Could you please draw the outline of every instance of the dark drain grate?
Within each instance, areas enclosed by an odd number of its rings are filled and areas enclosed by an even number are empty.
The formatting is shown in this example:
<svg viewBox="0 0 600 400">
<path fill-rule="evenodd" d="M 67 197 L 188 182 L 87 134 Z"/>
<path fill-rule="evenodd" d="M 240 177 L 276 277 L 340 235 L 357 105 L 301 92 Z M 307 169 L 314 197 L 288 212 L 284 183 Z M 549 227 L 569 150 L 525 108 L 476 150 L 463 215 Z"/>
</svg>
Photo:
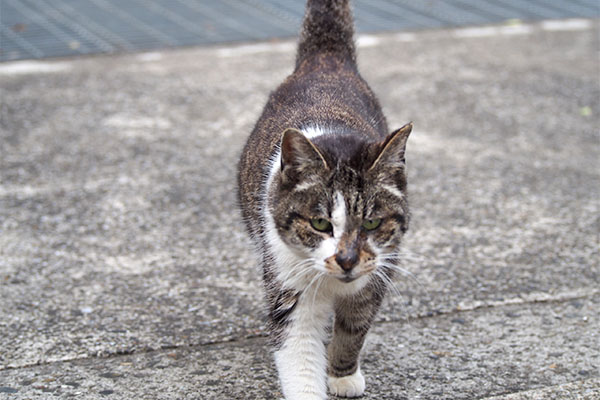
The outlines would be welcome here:
<svg viewBox="0 0 600 400">
<path fill-rule="evenodd" d="M 142 50 L 216 43 L 290 37 L 297 34 L 304 9 L 304 2 L 300 0 L 0 0 L 0 61 Z M 354 0 L 354 7 L 358 32 L 371 32 L 489 24 L 515 18 L 526 20 L 557 19 L 578 17 L 593 18 L 600 16 L 600 2 L 595 0 Z"/>
</svg>

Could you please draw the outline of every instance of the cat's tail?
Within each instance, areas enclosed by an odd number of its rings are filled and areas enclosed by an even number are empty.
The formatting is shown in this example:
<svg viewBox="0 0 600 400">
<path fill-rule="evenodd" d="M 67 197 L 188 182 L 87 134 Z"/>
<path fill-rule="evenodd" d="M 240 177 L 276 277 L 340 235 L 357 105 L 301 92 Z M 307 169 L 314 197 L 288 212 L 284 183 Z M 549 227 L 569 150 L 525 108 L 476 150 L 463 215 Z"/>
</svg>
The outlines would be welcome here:
<svg viewBox="0 0 600 400">
<path fill-rule="evenodd" d="M 308 0 L 296 58 L 296 69 L 306 59 L 314 55 L 321 53 L 332 53 L 354 63 L 356 62 L 355 47 L 353 36 L 354 31 L 352 14 L 348 0 Z"/>
</svg>

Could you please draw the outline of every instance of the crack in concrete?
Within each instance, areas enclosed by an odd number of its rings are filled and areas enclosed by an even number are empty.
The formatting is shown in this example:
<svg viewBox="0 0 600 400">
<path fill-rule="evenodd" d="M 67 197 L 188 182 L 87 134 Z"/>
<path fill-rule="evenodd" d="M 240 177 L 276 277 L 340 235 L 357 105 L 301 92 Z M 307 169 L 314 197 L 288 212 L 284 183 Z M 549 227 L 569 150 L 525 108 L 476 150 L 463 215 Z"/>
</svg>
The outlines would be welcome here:
<svg viewBox="0 0 600 400">
<path fill-rule="evenodd" d="M 517 305 L 545 304 L 556 303 L 566 303 L 572 301 L 592 298 L 600 294 L 600 290 L 589 290 L 585 289 L 543 296 L 539 293 L 533 295 L 499 301 L 483 302 L 474 302 L 471 308 L 460 307 L 449 311 L 435 311 L 403 319 L 393 319 L 375 322 L 373 326 L 387 325 L 397 323 L 406 323 L 412 321 L 451 316 L 484 309 L 496 309 L 508 306 Z M 168 345 L 157 348 L 149 348 L 125 350 L 121 350 L 105 355 L 74 358 L 56 361 L 27 364 L 21 366 L 0 368 L 0 371 L 11 370 L 19 370 L 44 366 L 74 362 L 83 362 L 90 360 L 110 359 L 130 356 L 165 352 L 175 350 L 194 350 L 230 344 L 241 345 L 255 341 L 266 340 L 268 335 L 265 331 L 241 337 L 232 337 L 200 343 L 181 345 Z M 480 400 L 489 399 L 485 397 Z"/>
</svg>

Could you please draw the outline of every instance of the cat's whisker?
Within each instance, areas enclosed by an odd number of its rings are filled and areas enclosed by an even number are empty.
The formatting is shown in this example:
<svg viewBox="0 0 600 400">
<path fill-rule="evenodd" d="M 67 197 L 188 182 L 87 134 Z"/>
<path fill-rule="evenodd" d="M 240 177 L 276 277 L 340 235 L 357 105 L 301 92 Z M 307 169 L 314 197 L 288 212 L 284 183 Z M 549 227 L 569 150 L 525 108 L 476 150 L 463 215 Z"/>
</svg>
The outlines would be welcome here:
<svg viewBox="0 0 600 400">
<path fill-rule="evenodd" d="M 404 297 L 404 294 L 400 292 L 396 284 L 384 271 L 378 270 L 377 275 L 386 283 L 385 287 L 381 288 L 383 290 L 391 290 L 395 296 L 401 299 Z M 399 304 L 404 314 L 404 321 L 408 323 L 409 317 L 406 308 L 402 301 Z"/>
<path fill-rule="evenodd" d="M 327 274 L 328 272 L 323 265 L 318 264 L 314 264 L 312 268 L 320 273 Z"/>
<path fill-rule="evenodd" d="M 317 272 L 310 282 L 305 288 L 302 292 L 307 295 L 308 297 L 312 286 L 318 282 L 325 274 L 320 272 Z M 319 284 L 313 291 L 313 302 L 312 304 L 314 305 L 315 298 Z"/>
<path fill-rule="evenodd" d="M 406 277 L 407 278 L 412 282 L 416 284 L 420 287 L 423 287 L 423 285 L 415 275 L 411 272 L 403 268 L 393 264 L 385 263 L 380 263 L 379 266 L 390 270 L 398 273 L 402 276 Z"/>
<path fill-rule="evenodd" d="M 405 264 L 410 262 L 411 263 L 416 263 L 420 262 L 425 261 L 425 257 L 422 256 L 410 251 L 405 251 L 401 250 L 396 252 L 390 253 L 382 253 L 378 255 L 378 259 L 389 261 L 393 261 L 399 263 Z"/>
<path fill-rule="evenodd" d="M 289 269 L 285 276 L 280 280 L 285 281 L 288 277 L 293 273 L 294 273 L 299 270 L 303 270 L 304 267 L 308 267 L 312 263 L 312 259 L 305 259 L 307 260 L 302 260 L 298 262 L 294 263 L 289 266 Z"/>
<path fill-rule="evenodd" d="M 311 268 L 301 268 L 303 269 L 296 270 L 293 275 L 289 276 L 286 280 L 282 282 L 282 286 L 285 287 L 297 287 L 299 283 L 300 283 L 308 276 L 315 271 Z"/>
<path fill-rule="evenodd" d="M 305 287 L 304 292 L 308 293 L 312 285 L 314 285 L 319 278 L 321 277 L 322 273 L 318 272 L 313 276 L 313 277 L 307 286 Z"/>
<path fill-rule="evenodd" d="M 308 270 L 303 270 L 296 272 L 293 276 L 289 277 L 286 281 L 282 282 L 282 287 L 285 288 L 300 288 L 297 286 L 302 286 L 298 284 L 298 283 L 303 281 L 310 273 L 312 271 Z"/>
<path fill-rule="evenodd" d="M 288 286 L 290 282 L 296 279 L 300 278 L 304 275 L 307 274 L 313 270 L 313 268 L 310 268 L 316 260 L 309 258 L 310 259 L 302 260 L 292 264 L 286 274 L 279 279 L 284 287 Z"/>
<path fill-rule="evenodd" d="M 290 279 L 291 278 L 295 277 L 299 274 L 300 274 L 305 270 L 300 267 L 291 267 L 285 274 L 283 277 L 279 277 L 279 280 L 283 283 L 284 287 L 285 285 Z"/>
<path fill-rule="evenodd" d="M 324 273 L 320 273 L 316 286 L 313 292 L 312 304 L 312 308 L 314 308 L 316 301 L 317 295 L 319 291 L 319 289 L 321 285 L 325 279 L 325 274 Z"/>
<path fill-rule="evenodd" d="M 421 288 L 425 287 L 423 285 L 413 273 L 397 265 L 383 261 L 379 263 L 380 268 L 381 267 L 387 268 L 391 270 L 399 273 L 399 274 L 408 278 L 414 283 L 415 283 Z"/>
<path fill-rule="evenodd" d="M 399 264 L 405 265 L 410 264 L 418 264 L 424 260 L 414 257 L 400 257 L 394 256 L 396 257 L 379 257 L 379 259 L 386 261 L 393 262 Z"/>
<path fill-rule="evenodd" d="M 388 275 L 386 271 L 380 269 L 376 272 L 378 272 L 380 277 L 384 280 L 386 284 L 388 289 L 391 289 L 394 293 L 396 295 L 400 295 L 400 290 L 390 275 Z"/>
<path fill-rule="evenodd" d="M 383 271 L 379 269 L 377 270 L 376 271 L 376 276 L 378 276 L 385 284 L 383 288 L 381 289 L 386 289 L 392 291 L 394 295 L 401 297 L 402 295 L 395 282 Z"/>
<path fill-rule="evenodd" d="M 420 263 L 426 261 L 426 257 L 422 255 L 415 253 L 412 251 L 401 249 L 400 251 L 392 253 L 384 253 L 378 256 L 379 258 L 387 261 L 394 261 L 402 263 L 412 262 L 413 263 Z"/>
</svg>

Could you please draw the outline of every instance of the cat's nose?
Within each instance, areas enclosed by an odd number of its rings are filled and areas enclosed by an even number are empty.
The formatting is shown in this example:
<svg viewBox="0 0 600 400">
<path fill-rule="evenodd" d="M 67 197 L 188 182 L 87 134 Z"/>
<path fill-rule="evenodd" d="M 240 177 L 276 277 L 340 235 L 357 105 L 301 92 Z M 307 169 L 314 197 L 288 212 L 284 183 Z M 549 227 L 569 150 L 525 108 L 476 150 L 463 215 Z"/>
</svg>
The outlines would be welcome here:
<svg viewBox="0 0 600 400">
<path fill-rule="evenodd" d="M 357 263 L 359 259 L 358 252 L 353 249 L 336 254 L 335 259 L 337 263 L 345 272 L 350 272 Z"/>
</svg>

